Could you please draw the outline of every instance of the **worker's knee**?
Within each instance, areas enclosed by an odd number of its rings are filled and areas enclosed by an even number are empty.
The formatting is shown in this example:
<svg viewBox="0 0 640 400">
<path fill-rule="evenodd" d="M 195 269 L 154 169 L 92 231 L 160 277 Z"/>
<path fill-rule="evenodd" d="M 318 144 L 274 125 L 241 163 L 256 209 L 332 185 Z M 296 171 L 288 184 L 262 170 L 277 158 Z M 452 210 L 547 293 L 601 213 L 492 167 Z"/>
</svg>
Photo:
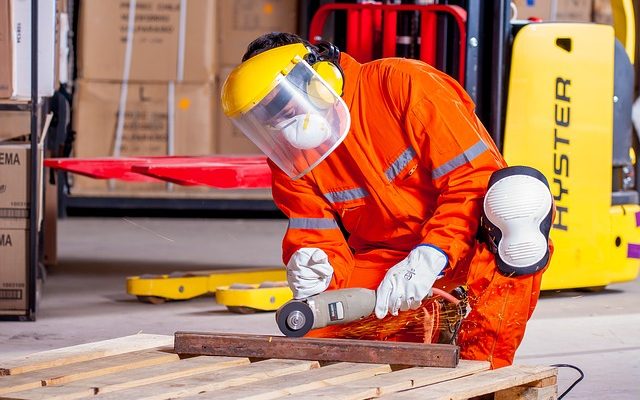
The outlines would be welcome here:
<svg viewBox="0 0 640 400">
<path fill-rule="evenodd" d="M 498 271 L 507 276 L 519 276 L 532 274 L 544 268 L 550 260 L 549 235 L 553 214 L 553 199 L 546 179 L 538 170 L 528 167 L 518 166 L 507 168 L 494 172 L 489 181 L 488 190 L 484 200 L 480 235 L 495 255 Z"/>
</svg>

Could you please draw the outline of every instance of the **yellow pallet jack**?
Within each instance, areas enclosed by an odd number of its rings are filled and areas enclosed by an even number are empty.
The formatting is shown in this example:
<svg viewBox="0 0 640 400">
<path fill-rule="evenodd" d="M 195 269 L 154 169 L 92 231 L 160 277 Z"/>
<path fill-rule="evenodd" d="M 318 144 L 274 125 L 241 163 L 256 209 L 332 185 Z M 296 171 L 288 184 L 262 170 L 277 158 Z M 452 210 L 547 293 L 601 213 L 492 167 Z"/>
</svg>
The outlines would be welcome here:
<svg viewBox="0 0 640 400">
<path fill-rule="evenodd" d="M 153 304 L 161 304 L 167 301 L 176 300 L 187 300 L 210 293 L 216 293 L 219 301 L 218 291 L 223 287 L 225 292 L 222 296 L 233 307 L 255 308 L 257 310 L 272 310 L 266 306 L 272 296 L 276 299 L 273 304 L 277 303 L 283 295 L 284 288 L 275 282 L 287 280 L 284 268 L 272 269 L 257 269 L 236 269 L 178 272 L 170 274 L 156 274 L 127 277 L 127 293 L 137 297 L 140 301 Z M 265 298 L 257 300 L 260 296 L 246 296 L 249 289 L 246 285 L 256 285 L 255 289 Z M 242 303 L 242 299 L 246 299 L 250 303 Z"/>
<path fill-rule="evenodd" d="M 250 314 L 259 311 L 275 311 L 294 297 L 286 281 L 277 281 L 275 282 L 267 281 L 260 284 L 236 284 L 229 286 L 218 287 L 216 293 L 216 299 L 218 303 L 226 306 L 229 311 L 242 314 Z"/>
</svg>

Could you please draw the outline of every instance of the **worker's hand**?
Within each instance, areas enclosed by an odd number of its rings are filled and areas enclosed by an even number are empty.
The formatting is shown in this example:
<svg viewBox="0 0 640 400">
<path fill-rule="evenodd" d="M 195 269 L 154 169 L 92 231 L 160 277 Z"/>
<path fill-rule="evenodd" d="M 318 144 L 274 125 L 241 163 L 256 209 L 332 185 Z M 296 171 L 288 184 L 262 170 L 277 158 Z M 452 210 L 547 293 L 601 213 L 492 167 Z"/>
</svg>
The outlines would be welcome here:
<svg viewBox="0 0 640 400">
<path fill-rule="evenodd" d="M 375 313 L 377 318 L 381 319 L 385 317 L 388 312 L 395 316 L 401 310 L 416 309 L 420 306 L 423 299 L 428 296 L 435 281 L 448 263 L 447 256 L 439 249 L 429 245 L 420 245 L 411 251 L 406 258 L 388 270 L 377 290 Z"/>
<path fill-rule="evenodd" d="M 294 299 L 300 299 L 309 297 L 322 292 L 329 286 L 333 273 L 333 269 L 329 262 L 328 256 L 323 250 L 316 248 L 301 248 L 292 255 L 287 265 L 287 276 L 288 284 L 292 291 Z"/>
</svg>

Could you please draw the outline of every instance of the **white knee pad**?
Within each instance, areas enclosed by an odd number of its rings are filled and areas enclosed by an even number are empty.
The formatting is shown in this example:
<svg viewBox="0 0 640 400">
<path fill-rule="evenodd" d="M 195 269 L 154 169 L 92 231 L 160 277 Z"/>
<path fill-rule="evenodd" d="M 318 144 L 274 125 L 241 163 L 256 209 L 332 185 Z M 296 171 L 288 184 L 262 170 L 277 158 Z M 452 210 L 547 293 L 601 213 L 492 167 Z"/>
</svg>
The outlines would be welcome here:
<svg viewBox="0 0 640 400">
<path fill-rule="evenodd" d="M 548 240 L 553 215 L 553 200 L 546 178 L 537 170 L 529 167 L 515 166 L 494 172 L 489 181 L 488 190 L 484 199 L 481 229 L 487 243 L 495 254 L 497 266 L 501 273 L 507 276 L 520 276 L 532 274 L 543 268 L 549 261 L 549 249 Z"/>
</svg>

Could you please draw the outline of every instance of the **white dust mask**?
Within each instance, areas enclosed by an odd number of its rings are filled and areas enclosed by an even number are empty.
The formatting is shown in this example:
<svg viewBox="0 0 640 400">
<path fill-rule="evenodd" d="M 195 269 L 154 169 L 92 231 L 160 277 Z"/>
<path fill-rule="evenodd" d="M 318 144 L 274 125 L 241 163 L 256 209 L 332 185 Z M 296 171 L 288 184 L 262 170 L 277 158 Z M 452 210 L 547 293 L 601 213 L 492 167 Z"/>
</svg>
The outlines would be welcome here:
<svg viewBox="0 0 640 400">
<path fill-rule="evenodd" d="M 311 113 L 296 116 L 281 122 L 274 127 L 280 130 L 288 142 L 293 146 L 299 149 L 304 150 L 312 149 L 319 146 L 331 136 L 331 127 L 328 121 L 323 117 L 317 114 Z"/>
</svg>

